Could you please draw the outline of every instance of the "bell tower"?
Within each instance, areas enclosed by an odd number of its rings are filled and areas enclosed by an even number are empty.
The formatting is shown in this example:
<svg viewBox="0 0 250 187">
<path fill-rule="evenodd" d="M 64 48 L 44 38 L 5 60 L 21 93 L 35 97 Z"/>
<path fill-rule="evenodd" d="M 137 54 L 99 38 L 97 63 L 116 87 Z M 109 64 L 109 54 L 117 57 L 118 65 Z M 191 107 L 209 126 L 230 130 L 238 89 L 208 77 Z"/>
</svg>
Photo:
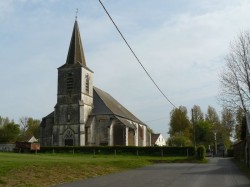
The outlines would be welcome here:
<svg viewBox="0 0 250 187">
<path fill-rule="evenodd" d="M 76 19 L 75 21 L 71 39 L 67 57 L 66 62 L 64 65 L 58 68 L 58 80 L 57 99 L 57 103 L 54 110 L 54 123 L 53 130 L 52 141 L 53 146 L 85 146 L 85 124 L 90 113 L 91 113 L 93 106 L 93 71 L 89 69 L 86 65 L 78 24 Z"/>
</svg>

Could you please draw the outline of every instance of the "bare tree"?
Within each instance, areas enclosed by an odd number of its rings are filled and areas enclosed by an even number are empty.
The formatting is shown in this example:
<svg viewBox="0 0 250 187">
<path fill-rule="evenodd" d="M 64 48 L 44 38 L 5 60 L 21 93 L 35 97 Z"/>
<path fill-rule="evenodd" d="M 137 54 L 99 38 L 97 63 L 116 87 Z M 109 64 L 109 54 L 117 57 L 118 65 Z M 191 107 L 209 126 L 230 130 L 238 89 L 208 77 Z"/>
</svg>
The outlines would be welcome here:
<svg viewBox="0 0 250 187">
<path fill-rule="evenodd" d="M 249 110 L 250 104 L 250 31 L 246 31 L 241 33 L 238 37 L 230 46 L 230 50 L 229 54 L 225 58 L 226 63 L 224 68 L 220 75 L 221 91 L 220 95 L 219 100 L 222 101 L 222 105 L 232 110 L 236 111 L 240 106 L 245 112 Z"/>
<path fill-rule="evenodd" d="M 34 119 L 30 117 L 21 117 L 20 120 L 19 127 L 20 125 L 21 133 L 19 139 L 23 141 L 24 141 L 33 136 L 35 136 L 37 139 L 39 136 L 39 130 L 40 120 Z"/>
<path fill-rule="evenodd" d="M 22 117 L 18 120 L 20 121 L 19 125 L 20 125 L 21 132 L 25 133 L 24 132 L 28 129 L 28 119 L 30 118 L 26 117 Z"/>
</svg>

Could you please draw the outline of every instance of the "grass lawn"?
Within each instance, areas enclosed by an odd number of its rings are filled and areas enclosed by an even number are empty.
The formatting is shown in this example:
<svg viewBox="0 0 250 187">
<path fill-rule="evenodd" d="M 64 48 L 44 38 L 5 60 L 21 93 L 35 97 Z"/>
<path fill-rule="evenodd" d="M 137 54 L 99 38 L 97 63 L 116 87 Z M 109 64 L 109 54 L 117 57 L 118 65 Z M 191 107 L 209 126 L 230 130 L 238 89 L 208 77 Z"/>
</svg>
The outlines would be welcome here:
<svg viewBox="0 0 250 187">
<path fill-rule="evenodd" d="M 167 163 L 176 162 L 193 162 L 193 158 L 181 157 L 156 157 L 118 156 L 114 157 L 113 155 L 97 155 L 94 157 L 93 155 L 77 154 L 31 154 L 9 153 L 0 153 L 0 186 L 45 186 L 74 181 L 121 171 L 140 167 L 161 162 Z"/>
</svg>

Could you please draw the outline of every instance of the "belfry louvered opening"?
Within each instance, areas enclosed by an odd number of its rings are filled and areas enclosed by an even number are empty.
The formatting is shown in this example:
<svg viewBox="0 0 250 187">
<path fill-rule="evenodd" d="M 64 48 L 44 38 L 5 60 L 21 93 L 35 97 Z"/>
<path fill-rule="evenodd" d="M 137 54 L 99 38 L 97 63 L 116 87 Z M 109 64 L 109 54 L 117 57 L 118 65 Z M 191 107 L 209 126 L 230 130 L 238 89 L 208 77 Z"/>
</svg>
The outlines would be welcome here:
<svg viewBox="0 0 250 187">
<path fill-rule="evenodd" d="M 67 74 L 67 82 L 66 80 L 67 87 L 67 91 L 70 92 L 72 91 L 73 87 L 74 80 L 73 75 L 73 73 L 71 72 Z"/>
</svg>

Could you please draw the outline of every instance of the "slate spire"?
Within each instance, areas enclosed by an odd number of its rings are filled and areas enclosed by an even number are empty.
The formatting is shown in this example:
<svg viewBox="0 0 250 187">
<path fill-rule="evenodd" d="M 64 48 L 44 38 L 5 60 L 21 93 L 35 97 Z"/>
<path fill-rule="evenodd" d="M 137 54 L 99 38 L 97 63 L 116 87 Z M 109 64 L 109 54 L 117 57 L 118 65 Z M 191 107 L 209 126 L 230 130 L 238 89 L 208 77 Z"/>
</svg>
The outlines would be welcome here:
<svg viewBox="0 0 250 187">
<path fill-rule="evenodd" d="M 75 21 L 73 30 L 72 35 L 68 52 L 67 61 L 66 59 L 66 64 L 75 64 L 79 62 L 81 64 L 86 67 L 86 63 L 83 50 L 80 34 L 79 27 L 78 28 L 77 18 Z"/>
</svg>

